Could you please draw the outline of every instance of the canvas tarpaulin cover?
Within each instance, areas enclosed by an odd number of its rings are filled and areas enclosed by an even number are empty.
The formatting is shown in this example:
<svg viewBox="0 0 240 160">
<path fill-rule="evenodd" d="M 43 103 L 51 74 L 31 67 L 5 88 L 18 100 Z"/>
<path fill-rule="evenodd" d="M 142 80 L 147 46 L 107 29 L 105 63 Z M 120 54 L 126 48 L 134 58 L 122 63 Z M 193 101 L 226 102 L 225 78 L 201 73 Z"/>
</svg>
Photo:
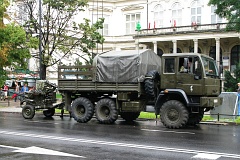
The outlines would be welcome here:
<svg viewBox="0 0 240 160">
<path fill-rule="evenodd" d="M 95 66 L 95 74 L 93 79 L 98 82 L 140 82 L 144 80 L 144 77 L 148 71 L 155 70 L 160 71 L 161 58 L 155 53 L 151 50 L 148 49 L 144 50 L 130 50 L 114 51 L 110 51 L 106 53 L 100 54 L 95 57 L 93 63 L 94 68 Z"/>
</svg>

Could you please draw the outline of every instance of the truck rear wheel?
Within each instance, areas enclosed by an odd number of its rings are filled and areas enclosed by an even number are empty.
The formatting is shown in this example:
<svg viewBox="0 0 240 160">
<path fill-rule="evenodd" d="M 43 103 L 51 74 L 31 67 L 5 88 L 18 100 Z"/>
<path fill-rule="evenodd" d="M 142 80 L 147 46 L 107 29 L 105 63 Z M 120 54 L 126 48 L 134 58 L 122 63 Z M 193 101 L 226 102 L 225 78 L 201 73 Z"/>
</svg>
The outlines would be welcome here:
<svg viewBox="0 0 240 160">
<path fill-rule="evenodd" d="M 188 111 L 184 105 L 180 102 L 176 100 L 171 100 L 164 103 L 160 110 L 160 117 L 162 124 L 168 128 L 173 128 L 171 129 L 180 128 L 186 125 L 187 121 L 188 121 L 189 115 Z"/>
<path fill-rule="evenodd" d="M 44 116 L 47 117 L 52 117 L 55 113 L 55 109 L 53 108 L 49 108 L 51 109 L 45 110 L 43 112 Z"/>
<path fill-rule="evenodd" d="M 149 78 L 145 79 L 144 86 L 146 94 L 152 98 L 156 98 L 158 94 L 159 90 L 159 89 L 158 85 L 157 85 L 160 78 L 160 76 L 158 72 L 159 71 L 153 70 L 151 71 L 149 71 L 146 75 L 145 77 L 151 77 L 153 78 Z"/>
<path fill-rule="evenodd" d="M 96 105 L 95 112 L 96 117 L 99 122 L 105 124 L 109 124 L 113 123 L 117 120 L 118 116 L 118 111 L 117 111 L 115 102 L 113 100 L 106 98 L 99 100 Z"/>
<path fill-rule="evenodd" d="M 131 121 L 135 120 L 139 117 L 140 113 L 141 112 L 121 112 L 120 114 L 123 119 L 127 121 Z"/>
<path fill-rule="evenodd" d="M 78 97 L 80 98 L 75 99 L 72 104 L 71 107 L 71 115 L 77 122 L 84 123 L 88 122 L 92 117 L 94 113 L 94 109 L 93 105 L 89 99 L 82 97 Z"/>
<path fill-rule="evenodd" d="M 195 125 L 200 123 L 204 115 L 204 111 L 205 110 L 201 109 L 200 108 L 199 113 L 191 113 L 189 114 L 189 118 L 187 124 L 188 125 Z"/>
<path fill-rule="evenodd" d="M 22 116 L 26 119 L 32 119 L 35 115 L 35 107 L 31 105 L 25 105 L 22 109 Z"/>
</svg>

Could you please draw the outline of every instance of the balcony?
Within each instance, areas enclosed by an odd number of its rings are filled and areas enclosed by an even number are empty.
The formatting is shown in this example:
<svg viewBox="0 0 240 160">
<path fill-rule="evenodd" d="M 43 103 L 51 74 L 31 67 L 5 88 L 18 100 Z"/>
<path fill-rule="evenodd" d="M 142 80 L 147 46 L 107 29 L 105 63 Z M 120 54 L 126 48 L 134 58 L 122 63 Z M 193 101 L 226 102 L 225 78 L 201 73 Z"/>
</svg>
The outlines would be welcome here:
<svg viewBox="0 0 240 160">
<path fill-rule="evenodd" d="M 180 34 L 195 33 L 218 32 L 225 32 L 226 30 L 227 23 L 218 23 L 216 24 L 210 24 L 198 25 L 200 24 L 194 25 L 185 26 L 173 27 L 158 28 L 152 29 L 143 29 L 139 31 L 137 35 L 135 35 L 135 37 L 152 36 L 161 35 L 165 35 Z"/>
</svg>

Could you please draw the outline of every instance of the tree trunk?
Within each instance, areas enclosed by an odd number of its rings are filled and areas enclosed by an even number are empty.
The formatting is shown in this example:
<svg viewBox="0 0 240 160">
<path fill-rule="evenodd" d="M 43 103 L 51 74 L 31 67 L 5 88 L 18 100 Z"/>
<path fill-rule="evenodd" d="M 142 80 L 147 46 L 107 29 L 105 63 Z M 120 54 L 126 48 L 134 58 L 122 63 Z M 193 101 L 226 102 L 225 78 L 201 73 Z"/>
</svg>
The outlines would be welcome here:
<svg viewBox="0 0 240 160">
<path fill-rule="evenodd" d="M 46 67 L 47 69 L 46 65 L 43 65 L 42 74 L 42 80 L 46 80 Z"/>
<path fill-rule="evenodd" d="M 46 80 L 46 67 L 47 69 L 46 65 L 42 64 L 41 64 L 40 68 L 41 67 L 39 74 L 40 79 L 42 80 Z"/>
</svg>

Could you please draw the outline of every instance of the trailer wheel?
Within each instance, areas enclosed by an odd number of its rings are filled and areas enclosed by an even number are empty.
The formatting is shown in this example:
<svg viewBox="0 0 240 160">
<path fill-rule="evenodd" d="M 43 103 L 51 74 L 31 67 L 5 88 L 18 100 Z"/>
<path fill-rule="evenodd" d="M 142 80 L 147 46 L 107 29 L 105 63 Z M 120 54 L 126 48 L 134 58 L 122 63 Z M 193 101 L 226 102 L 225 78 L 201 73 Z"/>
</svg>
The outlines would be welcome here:
<svg viewBox="0 0 240 160">
<path fill-rule="evenodd" d="M 101 123 L 105 124 L 109 124 L 113 123 L 117 120 L 118 116 L 118 112 L 116 108 L 115 102 L 113 100 L 106 98 L 99 100 L 96 105 L 95 112 L 97 120 Z"/>
<path fill-rule="evenodd" d="M 151 71 L 149 71 L 146 75 L 145 77 L 153 77 L 151 78 L 146 78 L 144 84 L 145 91 L 147 95 L 153 98 L 156 98 L 159 92 L 158 81 L 160 80 L 160 76 L 158 72 L 159 71 L 153 70 Z"/>
<path fill-rule="evenodd" d="M 176 100 L 171 100 L 164 103 L 160 110 L 160 117 L 161 121 L 165 127 L 174 129 L 176 128 L 180 128 L 186 125 L 186 124 L 188 120 L 189 115 L 188 111 L 184 105 L 180 102 Z"/>
<path fill-rule="evenodd" d="M 31 105 L 25 105 L 24 107 L 23 105 L 22 112 L 22 116 L 26 119 L 32 119 L 35 115 L 35 107 Z"/>
<path fill-rule="evenodd" d="M 120 114 L 123 119 L 127 121 L 133 121 L 137 119 L 139 117 L 140 113 L 141 112 L 121 112 Z"/>
<path fill-rule="evenodd" d="M 200 108 L 199 113 L 191 113 L 189 114 L 189 118 L 187 124 L 188 125 L 195 125 L 200 123 L 204 115 L 204 111 L 205 110 L 201 109 Z"/>
<path fill-rule="evenodd" d="M 52 117 L 55 113 L 55 109 L 53 108 L 49 108 L 51 109 L 45 110 L 43 112 L 44 116 L 47 117 Z"/>
<path fill-rule="evenodd" d="M 72 102 L 71 109 L 71 115 L 77 122 L 84 123 L 88 122 L 92 117 L 94 113 L 94 109 L 93 105 L 89 99 L 82 97 L 80 97 L 76 99 Z"/>
</svg>

